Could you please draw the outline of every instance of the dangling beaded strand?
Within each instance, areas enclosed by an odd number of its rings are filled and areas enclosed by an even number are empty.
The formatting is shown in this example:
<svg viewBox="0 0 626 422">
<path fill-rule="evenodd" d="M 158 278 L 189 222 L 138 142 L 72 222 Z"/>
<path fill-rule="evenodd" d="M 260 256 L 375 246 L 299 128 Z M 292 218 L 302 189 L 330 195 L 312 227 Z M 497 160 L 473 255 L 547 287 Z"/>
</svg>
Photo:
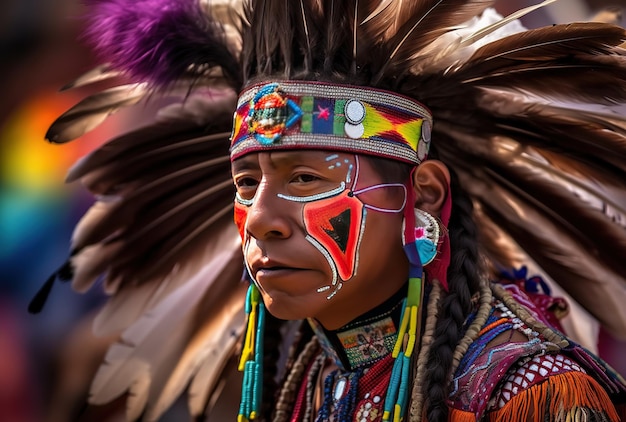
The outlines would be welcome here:
<svg viewBox="0 0 626 422">
<path fill-rule="evenodd" d="M 404 250 L 409 262 L 409 269 L 408 292 L 401 318 L 400 330 L 392 354 L 394 364 L 384 404 L 382 420 L 386 422 L 390 421 L 399 422 L 403 419 L 407 409 L 410 385 L 411 358 L 416 347 L 419 327 L 418 321 L 419 309 L 422 299 L 423 268 L 416 242 L 415 229 L 415 215 L 411 207 L 406 207 L 404 214 L 403 240 Z M 414 204 L 413 189 L 407 188 L 408 204 Z M 408 338 L 405 346 L 405 337 L 408 333 Z"/>
<path fill-rule="evenodd" d="M 259 416 L 262 394 L 263 368 L 263 338 L 265 319 L 265 308 L 263 303 L 260 299 L 260 293 L 254 284 L 251 284 L 247 293 L 245 305 L 245 309 L 248 319 L 247 327 L 243 350 L 238 369 L 244 372 L 241 400 L 237 422 L 245 422 L 254 420 Z"/>
<path fill-rule="evenodd" d="M 422 299 L 422 277 L 414 277 L 417 272 L 411 271 L 409 282 L 408 295 L 404 302 L 404 307 L 401 318 L 401 323 L 396 342 L 392 355 L 394 359 L 394 363 L 390 380 L 386 395 L 383 411 L 383 421 L 391 421 L 398 422 L 402 420 L 406 412 L 408 400 L 410 384 L 410 367 L 411 357 L 415 349 L 417 339 L 419 306 Z M 406 334 L 408 337 L 406 345 L 402 351 Z M 419 271 L 421 274 L 421 267 L 419 267 Z"/>
</svg>

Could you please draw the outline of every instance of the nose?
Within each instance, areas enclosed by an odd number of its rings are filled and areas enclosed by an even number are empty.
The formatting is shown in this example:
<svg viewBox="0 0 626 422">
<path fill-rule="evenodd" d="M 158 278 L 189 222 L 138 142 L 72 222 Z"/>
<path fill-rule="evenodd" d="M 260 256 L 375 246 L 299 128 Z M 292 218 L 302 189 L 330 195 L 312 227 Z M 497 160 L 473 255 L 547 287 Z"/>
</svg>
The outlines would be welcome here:
<svg viewBox="0 0 626 422">
<path fill-rule="evenodd" d="M 293 205 L 278 197 L 275 190 L 267 180 L 263 178 L 258 187 L 252 205 L 249 206 L 247 220 L 247 230 L 249 234 L 257 240 L 282 239 L 290 237 L 293 230 L 292 225 L 294 221 L 288 212 L 296 213 L 291 209 Z"/>
</svg>

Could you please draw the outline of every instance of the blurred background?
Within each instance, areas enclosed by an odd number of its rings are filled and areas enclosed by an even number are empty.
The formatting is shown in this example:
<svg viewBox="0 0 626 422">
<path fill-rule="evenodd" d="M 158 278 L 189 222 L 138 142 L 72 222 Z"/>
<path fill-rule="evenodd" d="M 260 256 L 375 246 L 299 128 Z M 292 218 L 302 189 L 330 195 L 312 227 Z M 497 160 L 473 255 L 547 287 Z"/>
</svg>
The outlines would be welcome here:
<svg viewBox="0 0 626 422">
<path fill-rule="evenodd" d="M 45 281 L 66 259 L 73 226 L 93 200 L 79 185 L 63 184 L 65 172 L 74 161 L 124 127 L 135 126 L 142 117 L 135 115 L 117 116 L 89 135 L 65 145 L 52 145 L 43 140 L 47 128 L 57 116 L 81 99 L 87 93 L 80 90 L 60 93 L 58 88 L 93 66 L 93 57 L 80 40 L 82 6 L 78 0 L 3 0 L 0 4 L 0 349 L 0 421 L 68 421 L 81 410 L 89 381 L 109 339 L 87 341 L 91 315 L 103 301 L 102 293 L 95 291 L 79 296 L 66 284 L 55 284 L 43 313 L 33 316 L 26 312 L 29 301 Z M 523 20 L 527 28 L 586 19 L 607 6 L 626 6 L 626 0 L 562 0 L 551 7 L 530 15 Z M 622 374 L 626 374 L 626 345 L 600 333 L 599 353 Z M 529 0 L 501 0 L 495 4 L 502 15 L 537 2 Z M 109 412 L 101 412 L 84 420 L 121 420 L 121 413 L 113 406 Z M 163 420 L 182 420 L 176 409 L 165 416 Z"/>
</svg>

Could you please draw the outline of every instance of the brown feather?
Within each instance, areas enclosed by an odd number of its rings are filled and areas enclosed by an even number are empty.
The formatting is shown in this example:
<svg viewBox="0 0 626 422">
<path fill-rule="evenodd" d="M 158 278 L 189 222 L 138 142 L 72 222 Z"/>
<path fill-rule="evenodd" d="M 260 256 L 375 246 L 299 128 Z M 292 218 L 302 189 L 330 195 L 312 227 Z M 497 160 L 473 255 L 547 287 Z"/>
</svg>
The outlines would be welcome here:
<svg viewBox="0 0 626 422">
<path fill-rule="evenodd" d="M 110 65 L 104 64 L 97 67 L 85 73 L 78 78 L 71 82 L 63 86 L 60 90 L 64 91 L 77 88 L 82 87 L 99 82 L 119 77 L 122 75 L 122 72 L 111 69 Z"/>
<path fill-rule="evenodd" d="M 390 38 L 384 51 L 391 51 L 388 57 L 380 57 L 382 66 L 373 79 L 375 84 L 401 68 L 406 67 L 411 57 L 415 56 L 433 41 L 440 36 L 482 12 L 494 2 L 490 0 L 421 0 L 419 1 L 402 3 L 395 11 L 396 22 L 404 21 Z M 409 13 L 406 18 L 398 16 L 399 13 Z"/>
<path fill-rule="evenodd" d="M 194 332 L 196 323 L 196 310 L 206 296 L 216 299 L 219 295 L 211 296 L 210 292 L 217 286 L 219 291 L 233 285 L 233 281 L 230 277 L 233 273 L 233 264 L 240 262 L 239 247 L 235 250 L 225 250 L 210 261 L 205 263 L 205 267 L 191 279 L 172 292 L 162 301 L 148 311 L 123 333 L 120 340 L 109 351 L 93 382 L 90 394 L 90 402 L 94 404 L 105 403 L 125 392 L 139 379 L 144 379 L 147 373 L 150 380 L 138 394 L 147 395 L 146 404 L 151 406 L 177 363 L 187 343 Z M 141 401 L 136 403 L 134 408 L 128 408 L 131 413 L 142 413 Z M 167 340 L 162 336 L 167 332 Z"/>
<path fill-rule="evenodd" d="M 485 175 L 512 190 L 515 186 L 517 196 L 539 209 L 570 232 L 570 236 L 577 238 L 579 242 L 588 245 L 590 254 L 619 273 L 626 272 L 623 256 L 626 251 L 626 179 L 616 177 L 611 173 L 599 168 L 590 167 L 564 156 L 542 151 L 535 148 L 522 147 L 511 140 L 493 139 L 488 143 L 483 139 L 461 135 L 450 130 L 457 142 L 456 151 L 470 148 L 483 163 Z"/>
<path fill-rule="evenodd" d="M 590 255 L 586 246 L 571 236 L 570 232 L 561 227 L 536 208 L 520 199 L 515 192 L 509 192 L 493 182 L 488 182 L 488 177 L 461 172 L 471 193 L 480 200 L 487 214 L 501 227 L 506 227 L 507 231 L 534 260 L 557 282 L 598 319 L 614 334 L 622 338 L 626 332 L 626 311 L 622 305 L 626 299 L 626 280 Z"/>
<path fill-rule="evenodd" d="M 517 20 L 534 11 L 547 6 L 552 3 L 556 2 L 558 0 L 544 0 L 543 2 L 520 9 L 501 19 L 485 27 L 481 28 L 477 31 L 463 38 L 461 45 L 462 47 L 476 43 L 484 39 L 486 36 L 494 34 L 494 33 L 510 23 Z"/>
<path fill-rule="evenodd" d="M 107 302 L 94 321 L 94 332 L 99 335 L 122 331 L 135 322 L 140 315 L 163 300 L 173 291 L 189 280 L 205 266 L 212 258 L 226 249 L 238 250 L 240 242 L 236 227 L 231 223 L 231 219 L 228 214 L 214 222 L 210 232 L 196 248 L 192 250 L 186 258 L 175 265 L 165 277 L 160 276 L 142 283 L 121 283 L 119 288 Z"/>
<path fill-rule="evenodd" d="M 204 408 L 213 390 L 216 386 L 220 375 L 229 358 L 235 353 L 237 343 L 245 327 L 245 315 L 243 307 L 248 284 L 242 282 L 237 284 L 224 283 L 216 284 L 211 290 L 206 292 L 199 305 L 195 310 L 196 320 L 193 333 L 171 375 L 147 417 L 156 420 L 175 400 L 194 377 L 199 375 L 198 371 L 203 368 L 202 389 L 194 389 L 190 394 L 189 400 L 191 408 Z M 228 280 L 236 280 L 241 274 L 244 268 L 240 260 L 238 263 L 227 268 L 222 277 Z"/>
<path fill-rule="evenodd" d="M 142 100 L 146 94 L 146 89 L 144 85 L 140 84 L 134 84 L 130 85 L 124 85 L 108 89 L 88 97 L 83 100 L 56 119 L 49 129 L 45 136 L 47 140 L 53 143 L 64 143 L 77 138 L 90 131 L 102 123 L 107 117 L 121 109 L 135 104 Z"/>
<path fill-rule="evenodd" d="M 546 61 L 584 54 L 598 54 L 610 52 L 611 47 L 618 45 L 626 38 L 626 31 L 621 27 L 595 23 L 572 23 L 530 30 L 509 36 L 490 43 L 478 49 L 464 66 L 473 67 L 480 63 L 481 67 L 477 73 L 490 73 L 489 63 L 503 59 L 514 61 Z"/>
</svg>

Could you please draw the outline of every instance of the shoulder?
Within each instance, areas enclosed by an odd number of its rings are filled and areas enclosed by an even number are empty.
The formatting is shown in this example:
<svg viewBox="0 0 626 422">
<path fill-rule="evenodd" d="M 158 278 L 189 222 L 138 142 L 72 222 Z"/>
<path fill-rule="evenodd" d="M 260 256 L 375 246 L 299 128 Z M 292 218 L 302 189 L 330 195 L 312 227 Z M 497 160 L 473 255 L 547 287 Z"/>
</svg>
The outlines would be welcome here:
<svg viewBox="0 0 626 422">
<path fill-rule="evenodd" d="M 620 419 L 608 394 L 581 366 L 565 355 L 560 354 L 536 356 L 508 372 L 508 376 L 503 379 L 489 401 L 486 415 L 488 420 L 512 421 L 517 420 L 570 420 L 574 415 L 579 420 L 616 421 Z"/>
<path fill-rule="evenodd" d="M 463 415 L 466 420 L 478 420 L 487 414 L 498 415 L 519 412 L 525 404 L 536 410 L 542 403 L 548 406 L 544 410 L 550 413 L 549 403 L 556 403 L 553 398 L 558 397 L 563 408 L 578 409 L 584 413 L 606 408 L 613 409 L 605 420 L 611 420 L 615 413 L 611 400 L 623 400 L 625 388 L 622 380 L 605 367 L 603 363 L 551 327 L 543 310 L 539 309 L 530 298 L 517 288 L 506 290 L 501 287 L 495 287 L 493 304 L 486 322 L 463 356 L 453 377 L 449 402 L 453 414 Z M 610 398 L 605 389 L 615 393 Z M 501 420 L 511 420 L 505 415 Z"/>
</svg>

